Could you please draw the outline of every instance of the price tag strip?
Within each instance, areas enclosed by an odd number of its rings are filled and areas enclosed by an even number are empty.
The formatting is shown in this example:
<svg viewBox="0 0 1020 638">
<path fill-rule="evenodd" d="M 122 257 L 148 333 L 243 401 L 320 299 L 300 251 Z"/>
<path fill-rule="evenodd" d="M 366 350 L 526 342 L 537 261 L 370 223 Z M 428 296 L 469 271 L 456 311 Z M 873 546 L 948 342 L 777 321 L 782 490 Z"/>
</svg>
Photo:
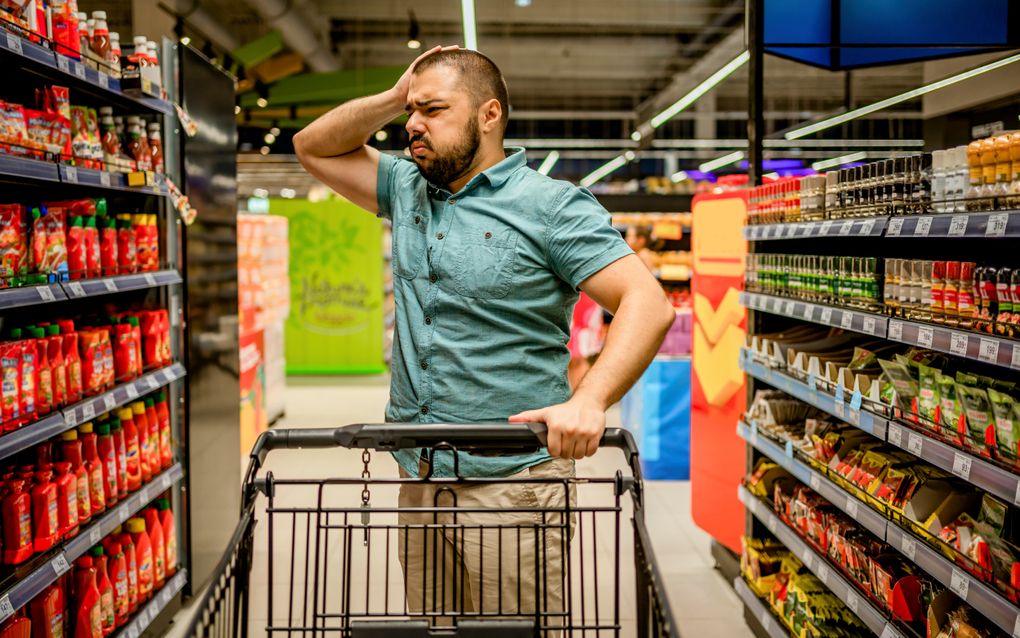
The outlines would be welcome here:
<svg viewBox="0 0 1020 638">
<path fill-rule="evenodd" d="M 988 216 L 988 220 L 985 235 L 989 237 L 1003 237 L 1006 232 L 1009 219 L 1009 213 L 995 213 Z"/>
</svg>

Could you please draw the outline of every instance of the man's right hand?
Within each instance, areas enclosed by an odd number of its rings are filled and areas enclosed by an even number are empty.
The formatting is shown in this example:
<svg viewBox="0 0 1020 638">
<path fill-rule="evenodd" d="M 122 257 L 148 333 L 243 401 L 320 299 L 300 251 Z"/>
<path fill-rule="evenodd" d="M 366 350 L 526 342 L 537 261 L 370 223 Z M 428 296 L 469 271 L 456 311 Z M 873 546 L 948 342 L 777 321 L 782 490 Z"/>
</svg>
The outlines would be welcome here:
<svg viewBox="0 0 1020 638">
<path fill-rule="evenodd" d="M 407 96 L 409 91 L 410 81 L 415 68 L 421 60 L 437 52 L 458 50 L 461 48 L 457 45 L 451 46 L 437 46 L 427 51 L 414 60 L 405 71 L 394 86 L 392 90 L 395 99 L 399 99 L 402 104 L 406 104 Z"/>
</svg>

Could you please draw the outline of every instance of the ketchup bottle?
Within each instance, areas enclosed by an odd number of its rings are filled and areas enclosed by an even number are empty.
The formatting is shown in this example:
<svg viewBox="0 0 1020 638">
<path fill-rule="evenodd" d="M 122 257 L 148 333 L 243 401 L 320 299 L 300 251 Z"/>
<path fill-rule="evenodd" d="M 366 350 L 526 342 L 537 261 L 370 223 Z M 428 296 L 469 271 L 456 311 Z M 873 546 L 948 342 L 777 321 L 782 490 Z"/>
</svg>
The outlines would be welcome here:
<svg viewBox="0 0 1020 638">
<path fill-rule="evenodd" d="M 70 464 L 75 477 L 79 524 L 84 525 L 90 521 L 92 514 L 88 472 L 85 466 L 82 450 L 81 442 L 78 438 L 78 433 L 72 430 L 61 434 L 61 448 L 62 458 Z"/>
<path fill-rule="evenodd" d="M 58 322 L 63 342 L 63 353 L 67 377 L 67 393 L 66 397 L 67 403 L 74 403 L 81 400 L 83 391 L 82 371 L 80 355 L 78 345 L 78 336 L 73 322 L 69 320 L 62 320 Z"/>
<path fill-rule="evenodd" d="M 32 600 L 29 606 L 29 612 L 32 625 L 32 638 L 62 638 L 66 635 L 64 626 L 66 610 L 66 602 L 63 587 L 58 584 L 53 584 L 48 587 L 40 594 Z"/>
<path fill-rule="evenodd" d="M 84 278 L 87 274 L 87 263 L 84 226 L 83 220 L 81 216 L 73 216 L 70 221 L 70 224 L 67 230 L 67 251 L 69 275 L 71 280 L 78 280 Z"/>
<path fill-rule="evenodd" d="M 152 445 L 149 436 L 150 430 L 146 415 L 144 402 L 140 401 L 136 401 L 130 405 L 133 415 L 134 425 L 138 433 L 139 442 L 140 460 L 140 471 L 142 484 L 146 483 L 151 480 L 153 474 L 151 465 L 152 455 Z"/>
<path fill-rule="evenodd" d="M 118 411 L 118 415 L 123 429 L 126 452 L 127 487 L 129 492 L 133 492 L 139 489 L 142 483 L 139 434 L 135 424 L 132 409 L 126 408 Z"/>
<path fill-rule="evenodd" d="M 63 354 L 63 339 L 60 335 L 60 329 L 58 325 L 52 324 L 46 327 L 48 351 L 48 357 L 52 374 L 54 408 L 60 408 L 67 404 L 67 368 Z"/>
<path fill-rule="evenodd" d="M 76 603 L 74 631 L 74 638 L 102 638 L 103 632 L 100 594 L 96 582 L 97 573 L 91 557 L 84 556 L 75 561 L 75 581 Z"/>
<path fill-rule="evenodd" d="M 165 392 L 161 390 L 157 393 L 155 406 L 159 431 L 159 440 L 161 467 L 165 469 L 169 468 L 173 463 L 172 435 L 168 404 Z"/>
<path fill-rule="evenodd" d="M 127 464 L 125 440 L 120 418 L 113 417 L 109 421 L 115 453 L 116 463 L 116 474 L 118 494 L 120 498 L 125 498 L 128 492 L 127 481 Z"/>
<path fill-rule="evenodd" d="M 167 498 L 161 498 L 156 501 L 155 506 L 158 512 L 163 533 L 165 560 L 165 572 L 166 578 L 170 578 L 175 574 L 177 565 L 177 553 L 175 523 L 174 515 L 170 507 L 170 500 Z"/>
<path fill-rule="evenodd" d="M 36 483 L 31 491 L 32 509 L 32 517 L 34 524 L 34 551 L 38 553 L 45 552 L 55 545 L 60 537 L 60 529 L 57 498 L 57 486 L 52 481 L 52 470 L 43 470 L 35 473 Z"/>
<path fill-rule="evenodd" d="M 114 531 L 112 538 L 115 542 L 119 542 L 125 557 L 127 570 L 128 590 L 128 614 L 134 613 L 138 606 L 140 601 L 138 593 L 138 569 L 137 560 L 134 542 L 130 534 L 123 532 L 121 527 L 117 527 Z"/>
<path fill-rule="evenodd" d="M 85 221 L 84 234 L 85 242 L 86 258 L 87 276 L 91 278 L 95 278 L 100 276 L 102 271 L 101 267 L 100 242 L 99 232 L 96 225 L 96 220 L 95 216 L 89 216 Z"/>
<path fill-rule="evenodd" d="M 101 223 L 100 240 L 100 262 L 103 276 L 113 276 L 117 274 L 119 270 L 118 253 L 118 237 L 116 225 L 116 220 L 112 218 L 104 218 Z"/>
<path fill-rule="evenodd" d="M 78 527 L 77 479 L 72 472 L 71 462 L 59 462 L 54 465 L 56 476 L 57 495 L 58 517 L 61 537 L 69 537 L 77 535 Z"/>
<path fill-rule="evenodd" d="M 136 517 L 128 519 L 126 523 L 126 530 L 130 535 L 135 547 L 135 556 L 138 573 L 138 597 L 139 603 L 147 601 L 153 593 L 154 577 L 153 552 L 151 542 L 145 527 L 145 521 L 141 518 Z"/>
<path fill-rule="evenodd" d="M 104 468 L 99 456 L 97 444 L 97 436 L 94 432 L 92 423 L 88 422 L 78 427 L 78 431 L 82 441 L 82 447 L 85 463 L 89 478 L 89 493 L 93 517 L 106 509 L 105 493 Z"/>
<path fill-rule="evenodd" d="M 7 482 L 8 492 L 0 505 L 2 512 L 3 550 L 2 555 L 4 564 L 15 565 L 22 563 L 33 555 L 33 549 L 31 503 L 31 496 L 25 490 L 25 481 L 15 479 Z"/>
<path fill-rule="evenodd" d="M 113 586 L 108 574 L 108 561 L 102 546 L 93 547 L 90 551 L 97 574 L 96 583 L 100 598 L 100 606 L 103 637 L 109 635 L 115 630 L 115 611 Z"/>
<path fill-rule="evenodd" d="M 35 367 L 37 376 L 36 415 L 41 416 L 49 413 L 53 407 L 53 385 L 52 372 L 48 358 L 48 343 L 46 339 L 44 329 L 34 327 L 27 330 L 31 339 L 27 342 L 35 347 Z"/>
<path fill-rule="evenodd" d="M 165 545 L 162 526 L 159 517 L 159 511 L 154 507 L 149 507 L 142 512 L 145 523 L 145 528 L 150 540 L 153 562 L 154 592 L 162 588 L 166 577 L 165 566 L 166 562 Z"/>
<path fill-rule="evenodd" d="M 108 566 L 108 573 L 112 581 L 114 593 L 115 626 L 119 627 L 126 623 L 129 615 L 128 609 L 129 605 L 128 598 L 128 581 L 127 564 L 124 553 L 119 542 L 114 541 L 107 544 L 105 548 L 110 555 Z"/>
<path fill-rule="evenodd" d="M 117 221 L 118 237 L 118 256 L 119 266 L 118 270 L 120 274 L 130 274 L 136 271 L 136 261 L 137 253 L 135 233 L 131 223 L 130 216 L 126 219 L 119 216 Z"/>
<path fill-rule="evenodd" d="M 162 466 L 160 444 L 160 436 L 158 416 L 155 407 L 155 402 L 154 397 L 150 396 L 144 399 L 145 414 L 149 429 L 149 437 L 151 454 L 150 457 L 150 469 L 153 476 L 155 476 L 159 473 Z"/>
<path fill-rule="evenodd" d="M 103 469 L 104 493 L 107 506 L 111 507 L 119 500 L 118 479 L 118 471 L 114 438 L 111 432 L 111 426 L 109 422 L 104 422 L 96 425 L 98 454 Z"/>
</svg>

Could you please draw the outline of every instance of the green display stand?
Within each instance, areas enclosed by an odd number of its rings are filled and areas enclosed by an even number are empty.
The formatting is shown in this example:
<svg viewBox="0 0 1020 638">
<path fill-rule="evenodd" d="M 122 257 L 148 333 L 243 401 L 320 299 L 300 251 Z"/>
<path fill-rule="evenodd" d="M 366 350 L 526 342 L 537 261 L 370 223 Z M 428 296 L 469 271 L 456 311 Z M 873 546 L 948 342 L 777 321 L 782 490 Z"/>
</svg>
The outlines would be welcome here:
<svg viewBox="0 0 1020 638">
<path fill-rule="evenodd" d="M 291 284 L 291 311 L 286 323 L 286 371 L 291 375 L 381 374 L 386 372 L 383 349 L 383 280 L 382 227 L 379 220 L 350 202 L 334 199 L 320 202 L 292 199 L 271 199 L 269 212 L 288 217 L 290 244 L 289 273 Z"/>
</svg>

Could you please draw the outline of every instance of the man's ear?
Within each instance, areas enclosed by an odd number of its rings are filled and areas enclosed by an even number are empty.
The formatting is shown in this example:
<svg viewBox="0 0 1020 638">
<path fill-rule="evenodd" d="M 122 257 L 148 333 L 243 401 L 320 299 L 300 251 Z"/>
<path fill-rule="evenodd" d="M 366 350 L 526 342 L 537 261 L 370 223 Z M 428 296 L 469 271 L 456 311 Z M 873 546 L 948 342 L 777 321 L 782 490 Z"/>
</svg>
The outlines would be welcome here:
<svg viewBox="0 0 1020 638">
<path fill-rule="evenodd" d="M 483 103 L 479 108 L 479 113 L 481 121 L 481 130 L 485 133 L 489 133 L 495 130 L 501 125 L 502 115 L 502 109 L 498 99 L 493 98 Z"/>
</svg>

